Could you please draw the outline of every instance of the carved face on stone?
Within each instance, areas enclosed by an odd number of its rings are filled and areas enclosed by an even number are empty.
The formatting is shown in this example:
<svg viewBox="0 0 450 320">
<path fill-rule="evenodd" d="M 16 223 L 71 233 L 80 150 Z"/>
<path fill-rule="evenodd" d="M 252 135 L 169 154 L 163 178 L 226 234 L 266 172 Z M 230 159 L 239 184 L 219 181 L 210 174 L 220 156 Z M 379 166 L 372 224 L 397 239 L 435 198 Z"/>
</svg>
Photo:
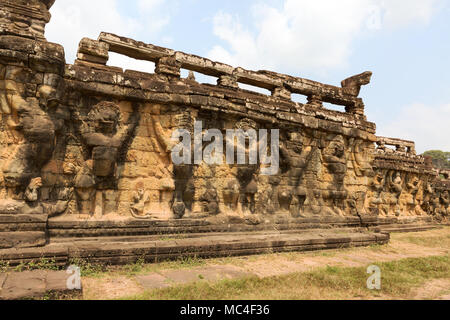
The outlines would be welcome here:
<svg viewBox="0 0 450 320">
<path fill-rule="evenodd" d="M 113 103 L 109 102 L 102 102 L 94 106 L 88 116 L 90 124 L 95 127 L 95 132 L 100 133 L 106 136 L 112 136 L 116 134 L 118 124 L 120 120 L 120 111 L 117 105 Z"/>
<path fill-rule="evenodd" d="M 57 107 L 60 103 L 61 98 L 63 91 L 60 86 L 63 84 L 62 77 L 56 75 L 53 80 L 51 85 L 44 85 L 40 86 L 37 93 L 37 97 L 39 98 L 39 102 L 41 106 L 48 108 L 52 108 Z"/>
<path fill-rule="evenodd" d="M 238 129 L 245 131 L 252 129 L 257 130 L 258 128 L 258 124 L 254 121 L 250 119 L 246 118 L 242 119 L 236 123 L 235 128 Z"/>
<path fill-rule="evenodd" d="M 374 178 L 374 183 L 377 185 L 381 185 L 383 183 L 384 177 L 382 173 L 380 172 L 378 172 Z"/>
<path fill-rule="evenodd" d="M 344 139 L 341 135 L 337 136 L 329 143 L 328 150 L 329 154 L 330 154 L 338 158 L 343 158 L 345 154 L 345 144 Z"/>
<path fill-rule="evenodd" d="M 302 142 L 300 134 L 293 132 L 288 135 L 289 139 L 288 143 L 287 144 L 288 148 L 294 151 L 295 153 L 300 154 L 302 153 L 303 149 L 303 142 Z"/>
</svg>

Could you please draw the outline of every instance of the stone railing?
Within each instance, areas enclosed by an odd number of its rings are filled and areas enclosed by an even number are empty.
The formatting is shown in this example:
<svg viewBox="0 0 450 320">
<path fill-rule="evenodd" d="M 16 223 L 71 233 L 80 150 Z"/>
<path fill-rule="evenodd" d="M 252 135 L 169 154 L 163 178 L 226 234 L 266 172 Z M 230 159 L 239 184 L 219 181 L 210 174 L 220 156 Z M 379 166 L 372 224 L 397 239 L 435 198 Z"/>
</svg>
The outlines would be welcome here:
<svg viewBox="0 0 450 320">
<path fill-rule="evenodd" d="M 99 65 L 105 65 L 108 61 L 108 52 L 115 52 L 136 59 L 150 61 L 156 64 L 155 72 L 179 79 L 182 69 L 193 71 L 218 78 L 217 84 L 223 87 L 239 89 L 238 83 L 250 85 L 271 91 L 273 97 L 290 100 L 292 94 L 305 95 L 308 99 L 308 104 L 323 108 L 323 102 L 345 106 L 346 112 L 364 116 L 364 104 L 362 99 L 358 97 L 361 86 L 369 84 L 372 75 L 371 71 L 354 76 L 342 81 L 342 88 L 306 79 L 268 71 L 251 71 L 240 68 L 235 68 L 229 65 L 193 55 L 137 41 L 112 34 L 102 32 L 97 41 L 85 38 L 80 43 L 76 64 L 82 64 L 90 66 Z"/>
<path fill-rule="evenodd" d="M 416 156 L 415 142 L 394 138 L 378 137 L 376 142 L 377 146 L 377 151 L 380 153 L 390 153 L 394 154 L 412 156 Z M 395 150 L 385 147 L 390 146 L 395 147 Z"/>
<path fill-rule="evenodd" d="M 434 168 L 430 157 L 415 154 L 415 142 L 395 138 L 377 137 L 374 162 L 373 167 L 375 172 L 375 176 L 369 186 L 369 210 L 372 212 L 377 212 L 382 215 L 392 215 L 419 216 L 427 214 L 438 218 L 448 214 L 448 191 L 450 184 L 443 180 L 439 179 L 438 170 Z"/>
<path fill-rule="evenodd" d="M 393 169 L 402 171 L 421 172 L 425 172 L 430 175 L 436 175 L 432 168 L 432 164 L 427 157 L 417 155 L 415 147 L 415 142 L 396 138 L 382 137 L 377 137 L 375 153 L 375 167 L 378 168 Z"/>
</svg>

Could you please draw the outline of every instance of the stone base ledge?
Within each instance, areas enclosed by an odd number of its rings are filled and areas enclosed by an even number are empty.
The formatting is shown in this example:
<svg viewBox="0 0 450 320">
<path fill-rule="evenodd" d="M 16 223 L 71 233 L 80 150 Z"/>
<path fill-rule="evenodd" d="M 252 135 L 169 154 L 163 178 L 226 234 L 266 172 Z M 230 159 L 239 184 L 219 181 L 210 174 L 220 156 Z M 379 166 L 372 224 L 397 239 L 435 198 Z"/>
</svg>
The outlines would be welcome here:
<svg viewBox="0 0 450 320">
<path fill-rule="evenodd" d="M 42 258 L 53 259 L 57 265 L 66 266 L 77 259 L 81 259 L 94 263 L 109 264 L 113 265 L 133 263 L 140 259 L 150 263 L 189 257 L 206 258 L 249 255 L 282 252 L 307 251 L 365 246 L 376 244 L 385 244 L 389 242 L 390 236 L 386 233 L 362 232 L 353 232 L 349 230 L 334 231 L 330 230 L 317 230 L 313 232 L 287 233 L 274 232 L 257 234 L 253 233 L 225 234 L 219 234 L 183 239 L 172 238 L 156 240 L 144 237 L 107 239 L 103 238 L 95 239 L 81 239 L 58 243 L 52 243 L 43 248 L 27 249 L 18 249 L 0 250 L 0 261 L 8 261 L 11 266 L 38 260 Z"/>
<path fill-rule="evenodd" d="M 425 224 L 421 225 L 417 224 L 392 224 L 390 225 L 386 225 L 378 227 L 372 227 L 368 229 L 375 232 L 392 233 L 400 233 L 417 232 L 421 232 L 436 229 L 444 227 L 439 225 L 433 224 Z"/>
<path fill-rule="evenodd" d="M 140 236 L 182 234 L 188 235 L 206 233 L 228 233 L 245 232 L 280 231 L 321 229 L 360 228 L 366 228 L 397 224 L 414 224 L 421 225 L 434 223 L 430 217 L 379 217 L 375 216 L 347 217 L 294 218 L 282 217 L 273 217 L 264 219 L 253 215 L 252 219 L 233 217 L 217 217 L 213 219 L 188 219 L 164 221 L 160 220 L 133 220 L 109 221 L 49 220 L 48 226 L 50 239 L 67 238 L 77 238 L 123 236 Z"/>
</svg>

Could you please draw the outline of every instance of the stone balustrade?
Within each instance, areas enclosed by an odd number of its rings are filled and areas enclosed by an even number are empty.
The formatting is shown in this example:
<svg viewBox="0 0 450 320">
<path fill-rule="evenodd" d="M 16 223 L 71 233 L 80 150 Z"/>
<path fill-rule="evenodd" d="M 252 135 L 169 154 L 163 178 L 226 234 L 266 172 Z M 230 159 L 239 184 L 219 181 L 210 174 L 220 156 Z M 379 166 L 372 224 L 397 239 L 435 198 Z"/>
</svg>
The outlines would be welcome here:
<svg viewBox="0 0 450 320">
<path fill-rule="evenodd" d="M 391 149 L 388 149 L 396 153 L 404 155 L 416 156 L 415 142 L 395 138 L 379 137 L 378 138 L 376 143 L 377 145 L 377 149 L 381 151 L 382 152 L 389 152 L 386 146 L 391 146 L 395 147 L 395 150 Z"/>
<path fill-rule="evenodd" d="M 194 55 L 180 52 L 108 33 L 102 32 L 97 41 L 84 38 L 80 44 L 77 63 L 86 64 L 93 63 L 107 65 L 107 52 L 114 52 L 136 59 L 150 61 L 156 64 L 155 72 L 179 79 L 181 69 L 193 71 L 209 76 L 217 77 L 219 86 L 238 89 L 238 83 L 245 84 L 269 90 L 275 98 L 290 100 L 292 94 L 305 95 L 308 99 L 308 104 L 318 107 L 322 107 L 324 102 L 344 106 L 346 112 L 364 116 L 364 104 L 362 99 L 358 97 L 362 85 L 369 84 L 372 73 L 367 72 L 354 76 L 342 81 L 342 88 L 306 79 L 268 71 L 252 71 L 241 68 L 235 68 L 229 65 Z"/>
</svg>

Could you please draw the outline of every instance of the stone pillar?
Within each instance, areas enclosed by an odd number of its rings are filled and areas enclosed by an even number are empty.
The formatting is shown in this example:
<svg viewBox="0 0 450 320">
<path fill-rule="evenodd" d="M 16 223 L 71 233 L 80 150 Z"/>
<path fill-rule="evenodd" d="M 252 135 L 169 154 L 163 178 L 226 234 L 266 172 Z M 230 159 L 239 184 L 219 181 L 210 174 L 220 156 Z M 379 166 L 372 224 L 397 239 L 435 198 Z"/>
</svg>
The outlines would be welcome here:
<svg viewBox="0 0 450 320">
<path fill-rule="evenodd" d="M 94 40 L 88 38 L 84 38 L 80 41 L 79 45 L 76 64 L 95 64 L 106 65 L 108 61 L 109 57 L 109 46 L 107 43 Z"/>
<path fill-rule="evenodd" d="M 286 88 L 284 87 L 278 87 L 273 90 L 272 95 L 274 97 L 289 100 L 291 100 L 292 93 Z"/>
<path fill-rule="evenodd" d="M 323 104 L 322 97 L 321 97 L 318 95 L 312 95 L 308 96 L 308 104 L 313 106 L 322 108 L 323 106 Z"/>
<path fill-rule="evenodd" d="M 220 86 L 228 88 L 232 88 L 236 89 L 240 87 L 239 86 L 237 82 L 237 78 L 235 76 L 229 75 L 221 75 L 218 80 L 217 82 L 218 86 Z"/>
<path fill-rule="evenodd" d="M 155 72 L 159 74 L 162 74 L 171 77 L 178 78 L 179 80 L 181 73 L 181 63 L 176 60 L 175 57 L 163 57 L 158 60 L 156 64 Z"/>
<path fill-rule="evenodd" d="M 358 98 L 353 105 L 349 106 L 346 106 L 346 112 L 358 115 L 364 116 L 365 113 L 364 112 L 365 107 L 362 99 Z"/>
</svg>

